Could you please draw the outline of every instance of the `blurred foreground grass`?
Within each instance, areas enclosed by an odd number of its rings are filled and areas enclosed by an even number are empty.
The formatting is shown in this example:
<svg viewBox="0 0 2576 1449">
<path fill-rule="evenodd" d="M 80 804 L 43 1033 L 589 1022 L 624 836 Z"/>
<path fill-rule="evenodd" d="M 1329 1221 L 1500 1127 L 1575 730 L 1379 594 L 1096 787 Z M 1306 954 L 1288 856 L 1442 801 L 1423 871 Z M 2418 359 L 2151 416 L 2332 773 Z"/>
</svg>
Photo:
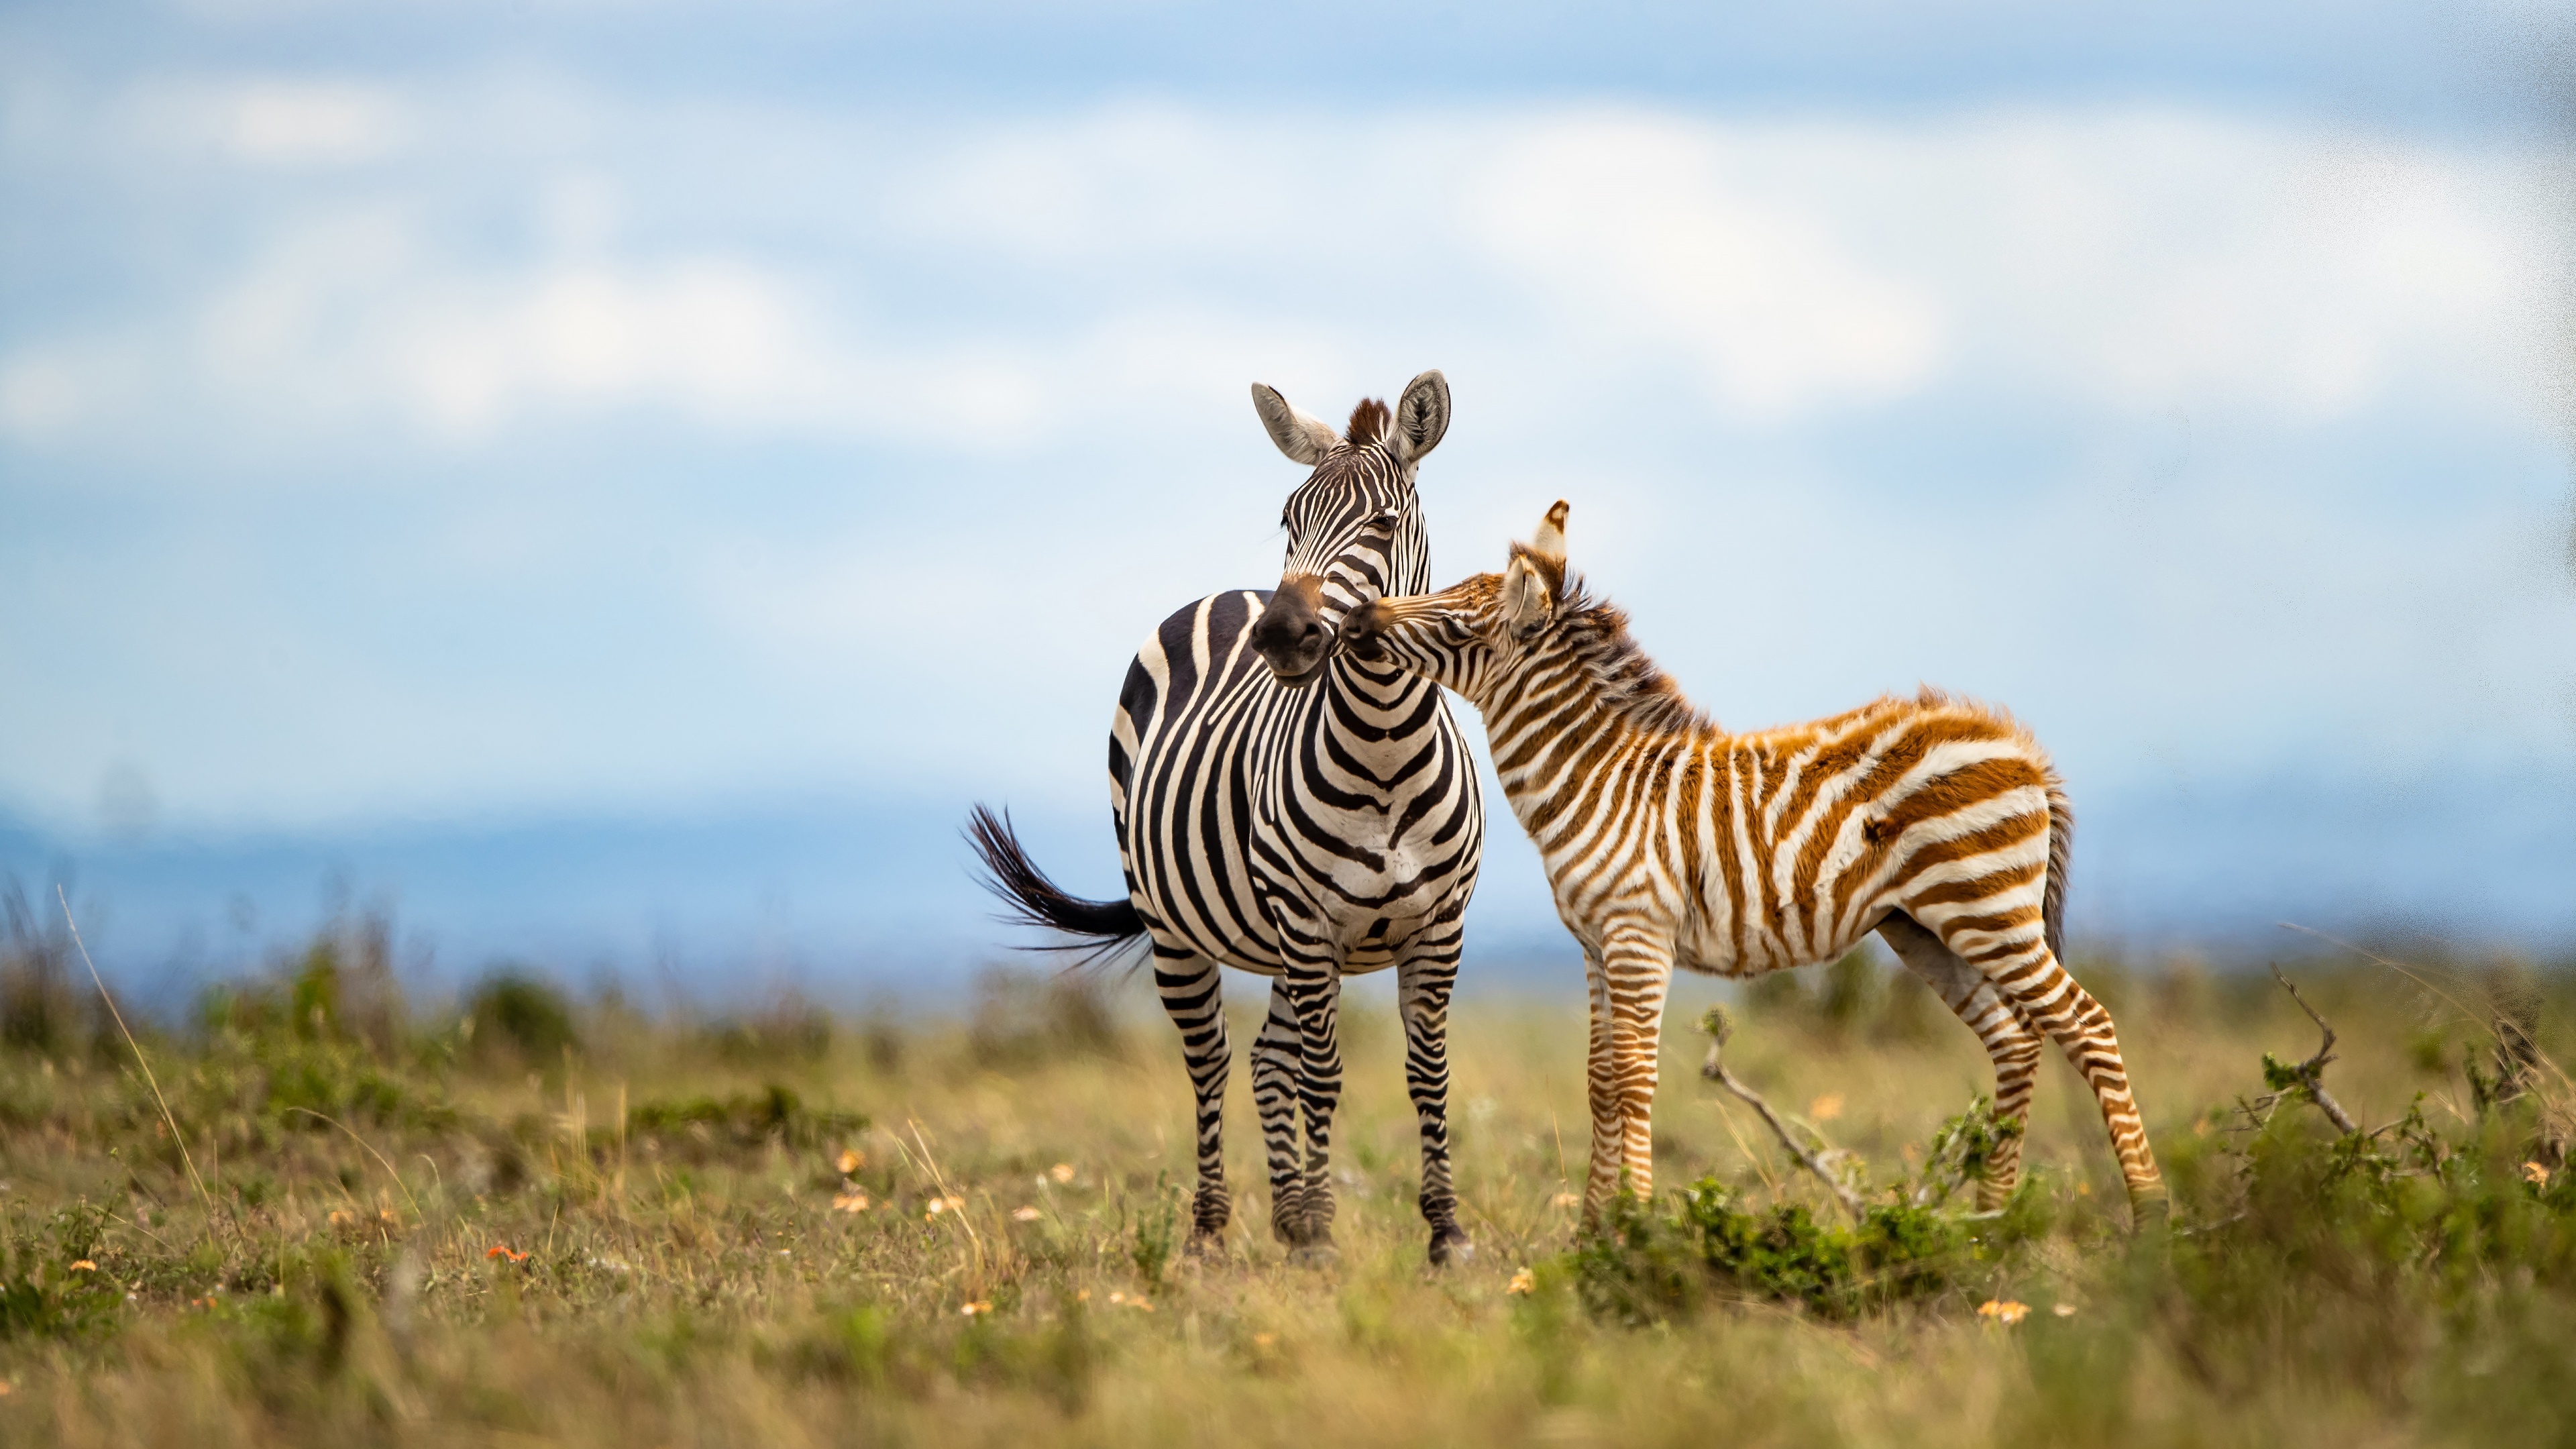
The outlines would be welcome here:
<svg viewBox="0 0 2576 1449">
<path fill-rule="evenodd" d="M 1347 1023 L 1337 1268 L 1291 1268 L 1265 1236 L 1258 1140 L 1239 1069 L 1228 1127 L 1238 1219 L 1219 1259 L 1183 1258 L 1189 1099 L 1169 1027 L 1126 989 L 994 975 L 959 1020 L 836 1019 L 792 999 L 728 1021 L 654 1020 L 613 998 L 568 1004 L 538 981 L 502 976 L 437 1012 L 402 1000 L 378 928 L 359 923 L 143 1038 L 179 1138 L 57 936 L 20 929 L 0 975 L 0 1436 L 12 1442 L 1102 1443 L 2281 1443 L 2576 1442 L 2576 1174 L 2566 1165 L 2569 977 L 2501 963 L 2451 963 L 2415 982 L 2381 967 L 2310 964 L 2293 972 L 2343 1037 L 2326 1083 L 2366 1128 L 2420 1113 L 2420 1127 L 2343 1142 L 2295 1092 L 2265 1111 L 2264 1056 L 2307 1058 L 2317 1032 L 2268 978 L 2090 962 L 2080 972 L 2113 1007 L 2176 1200 L 2174 1232 L 2131 1238 L 2098 1116 L 2072 1073 L 2051 1065 L 2031 1127 L 2029 1188 L 2006 1216 L 1973 1222 L 1936 1209 L 1908 1261 L 1848 1253 L 1828 1194 L 1793 1171 L 1747 1109 L 1697 1077 L 1704 986 L 1675 1001 L 1657 1129 L 1663 1203 L 1576 1255 L 1573 1199 L 1585 1151 L 1580 1007 L 1468 1000 L 1455 1023 L 1453 1121 L 1474 1262 L 1430 1272 L 1412 1199 L 1417 1156 L 1392 1017 L 1355 1006 Z M 1857 960 L 1747 992 L 1729 1065 L 1862 1160 L 1882 1194 L 1923 1181 L 1926 1144 L 1990 1082 L 1974 1040 L 1918 987 Z M 1779 1275 L 1829 1259 L 1850 1276 L 1809 1293 Z"/>
</svg>

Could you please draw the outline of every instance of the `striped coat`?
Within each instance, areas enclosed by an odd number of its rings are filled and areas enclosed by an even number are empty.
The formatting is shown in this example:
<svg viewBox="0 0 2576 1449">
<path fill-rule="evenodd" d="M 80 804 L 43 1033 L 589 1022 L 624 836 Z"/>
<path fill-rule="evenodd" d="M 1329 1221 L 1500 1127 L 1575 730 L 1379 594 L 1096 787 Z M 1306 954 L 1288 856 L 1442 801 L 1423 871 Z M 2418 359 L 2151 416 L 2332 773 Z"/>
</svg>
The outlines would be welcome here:
<svg viewBox="0 0 2576 1449">
<path fill-rule="evenodd" d="M 2053 1039 L 2088 1081 L 2102 1110 L 2134 1204 L 2161 1201 L 2162 1188 L 2108 1013 L 2061 967 L 2062 905 L 2072 820 L 2055 771 L 2032 736 L 1998 711 L 1928 690 L 1795 727 L 1732 735 L 1695 710 L 1635 645 L 1617 608 L 1590 600 L 1566 574 L 1560 501 L 1529 546 L 1516 545 L 1505 573 L 1480 575 L 1438 594 L 1383 598 L 1345 625 L 1348 644 L 1458 690 L 1482 711 L 1499 776 L 1516 814 L 1541 852 L 1560 915 L 1584 947 L 1592 1002 L 1589 1076 L 1594 1134 L 1585 1208 L 1596 1216 L 1623 1179 L 1640 1195 L 1651 1189 L 1651 1116 L 1663 1005 L 1675 966 L 1737 978 L 1834 959 L 1874 930 L 1978 1033 L 1994 1061 L 1999 1118 L 2024 1122 L 2044 1037 Z M 1991 1207 L 2011 1191 L 2018 1169 L 2019 1135 L 2010 1133 L 1980 1192 Z"/>
<path fill-rule="evenodd" d="M 1436 686 L 1389 663 L 1360 660 L 1337 647 L 1343 617 L 1380 593 L 1427 588 L 1428 560 L 1413 471 L 1446 430 L 1448 388 L 1435 371 L 1413 381 L 1395 410 L 1363 401 L 1343 436 L 1258 386 L 1254 401 L 1280 450 L 1314 470 L 1282 509 L 1289 553 L 1278 589 L 1212 594 L 1170 616 L 1136 654 L 1113 716 L 1109 752 L 1111 806 L 1129 897 L 1119 902 L 1082 902 L 1057 889 L 1023 853 L 1005 823 L 979 811 L 972 830 L 994 881 L 1025 919 L 1112 946 L 1149 936 L 1157 991 L 1178 1029 L 1197 1100 L 1198 1183 L 1192 1244 L 1204 1249 L 1231 1220 L 1222 1146 L 1222 1105 L 1231 1060 L 1220 973 L 1226 965 L 1272 977 L 1268 1018 L 1252 1046 L 1253 1092 L 1268 1157 L 1273 1233 L 1304 1258 L 1331 1253 L 1330 1135 L 1342 1080 L 1336 1011 L 1342 975 L 1394 968 L 1423 1159 L 1420 1199 L 1434 1263 L 1468 1251 L 1451 1183 L 1447 1120 L 1446 1019 L 1481 854 L 1483 804 L 1467 743 Z"/>
</svg>

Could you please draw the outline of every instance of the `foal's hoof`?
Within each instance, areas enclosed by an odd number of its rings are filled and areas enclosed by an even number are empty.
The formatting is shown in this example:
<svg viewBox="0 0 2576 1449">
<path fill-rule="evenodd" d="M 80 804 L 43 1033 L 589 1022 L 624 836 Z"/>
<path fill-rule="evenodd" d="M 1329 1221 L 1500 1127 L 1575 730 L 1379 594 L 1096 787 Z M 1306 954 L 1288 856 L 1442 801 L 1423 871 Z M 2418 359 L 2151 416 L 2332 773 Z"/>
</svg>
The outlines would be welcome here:
<svg viewBox="0 0 2576 1449">
<path fill-rule="evenodd" d="M 1433 1267 L 1444 1267 L 1471 1262 L 1474 1256 L 1474 1245 L 1464 1232 L 1453 1228 L 1434 1232 L 1429 1242 L 1428 1258 Z"/>
<path fill-rule="evenodd" d="M 1306 1242 L 1292 1248 L 1288 1255 L 1288 1261 L 1295 1266 L 1314 1269 L 1329 1268 L 1338 1263 L 1338 1249 L 1329 1239 Z"/>
<path fill-rule="evenodd" d="M 1219 1231 L 1198 1230 L 1191 1233 L 1184 1246 L 1184 1255 L 1188 1260 L 1202 1261 L 1223 1256 L 1223 1241 Z"/>
</svg>

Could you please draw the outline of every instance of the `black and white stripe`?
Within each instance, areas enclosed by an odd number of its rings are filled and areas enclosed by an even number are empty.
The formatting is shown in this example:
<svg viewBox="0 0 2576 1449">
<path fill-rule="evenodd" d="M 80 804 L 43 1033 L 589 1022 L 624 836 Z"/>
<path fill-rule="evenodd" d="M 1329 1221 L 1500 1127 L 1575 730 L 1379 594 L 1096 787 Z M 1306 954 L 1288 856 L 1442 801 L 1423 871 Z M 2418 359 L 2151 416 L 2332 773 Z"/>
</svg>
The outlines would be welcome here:
<svg viewBox="0 0 2576 1449">
<path fill-rule="evenodd" d="M 1334 1207 L 1327 1168 L 1341 1073 L 1336 1011 L 1342 974 L 1396 968 L 1409 1084 L 1423 1139 L 1422 1207 L 1435 1263 L 1466 1250 L 1451 1183 L 1446 1115 L 1446 1017 L 1481 852 L 1483 808 L 1470 753 L 1439 688 L 1390 664 L 1364 662 L 1337 648 L 1342 616 L 1379 594 L 1424 592 L 1429 566 L 1413 471 L 1446 430 L 1447 384 L 1436 371 L 1414 380 L 1395 411 L 1363 401 L 1343 436 L 1258 386 L 1254 400 L 1282 451 L 1315 469 L 1282 510 L 1289 548 L 1280 589 L 1214 594 L 1170 616 L 1136 655 L 1113 718 L 1109 756 L 1113 812 L 1130 896 L 1126 902 L 1081 902 L 1056 889 L 1020 850 L 1005 824 L 979 810 L 972 832 L 999 889 L 1028 919 L 1106 943 L 1150 935 L 1157 991 L 1181 1035 L 1197 1102 L 1198 1185 L 1192 1242 L 1204 1246 L 1231 1220 L 1220 1119 L 1230 1060 L 1219 967 L 1229 965 L 1273 977 L 1268 1018 L 1253 1047 L 1254 1094 L 1268 1154 L 1274 1233 L 1304 1256 L 1328 1253 Z"/>
</svg>

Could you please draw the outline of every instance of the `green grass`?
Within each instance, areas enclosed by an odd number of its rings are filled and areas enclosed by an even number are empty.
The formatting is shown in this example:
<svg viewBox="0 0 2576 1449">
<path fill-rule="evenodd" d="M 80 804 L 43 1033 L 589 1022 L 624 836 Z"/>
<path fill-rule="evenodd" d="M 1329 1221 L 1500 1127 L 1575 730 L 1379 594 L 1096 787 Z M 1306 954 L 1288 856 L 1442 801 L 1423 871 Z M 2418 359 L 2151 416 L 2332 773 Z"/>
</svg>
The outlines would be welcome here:
<svg viewBox="0 0 2576 1449">
<path fill-rule="evenodd" d="M 2051 1065 L 2028 1133 L 2028 1186 L 2001 1217 L 1975 1218 L 1936 1189 L 1962 1158 L 1928 1148 L 1990 1082 L 1975 1042 L 1917 987 L 1854 964 L 1748 994 L 1729 1065 L 1863 1163 L 1873 1212 L 1857 1225 L 1786 1161 L 1749 1110 L 1698 1078 L 1700 986 L 1675 1001 L 1656 1128 L 1660 1198 L 1578 1246 L 1572 1205 L 1585 1154 L 1580 1010 L 1468 996 L 1455 1023 L 1453 1117 L 1471 1264 L 1433 1272 L 1413 1199 L 1418 1161 L 1392 1017 L 1356 1004 L 1347 1022 L 1337 1267 L 1294 1268 L 1266 1235 L 1258 1139 L 1240 1071 L 1227 1128 L 1238 1218 L 1215 1259 L 1184 1256 L 1189 1100 L 1170 1029 L 1135 998 L 997 976 L 961 1020 L 836 1019 L 798 1002 L 722 1021 L 654 1020 L 611 998 L 570 1007 L 517 978 L 433 1014 L 403 1000 L 364 930 L 329 939 L 143 1043 L 180 1134 L 175 1139 L 128 1049 L 26 939 L 0 975 L 0 1436 L 12 1442 L 1103 1443 L 2188 1443 L 2576 1442 L 2576 1195 L 2564 1078 L 2496 1054 L 2497 1005 L 2564 1063 L 2567 980 L 2470 962 L 2434 978 L 2449 1002 L 2377 966 L 2295 973 L 2344 1038 L 2325 1082 L 2376 1138 L 2340 1140 L 2295 1090 L 2266 1106 L 2265 1054 L 2294 1065 L 2315 1050 L 2315 1029 L 2270 982 L 2088 962 L 2081 972 L 2113 1007 L 2176 1203 L 2171 1229 L 2132 1236 L 2099 1120 L 2073 1073 Z"/>
</svg>

